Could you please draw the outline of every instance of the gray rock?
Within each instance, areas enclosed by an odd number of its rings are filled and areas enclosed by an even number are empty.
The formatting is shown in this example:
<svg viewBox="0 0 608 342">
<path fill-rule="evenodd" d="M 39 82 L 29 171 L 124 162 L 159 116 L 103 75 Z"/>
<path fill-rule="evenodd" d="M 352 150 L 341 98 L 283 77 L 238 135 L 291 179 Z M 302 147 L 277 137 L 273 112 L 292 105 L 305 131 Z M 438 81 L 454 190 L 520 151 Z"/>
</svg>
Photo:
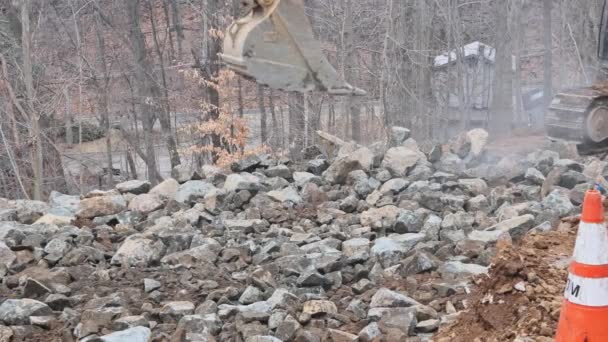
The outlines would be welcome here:
<svg viewBox="0 0 608 342">
<path fill-rule="evenodd" d="M 193 180 L 201 180 L 202 176 L 200 172 L 186 165 L 178 165 L 173 168 L 171 174 L 173 179 L 174 179 L 181 184 Z"/>
<path fill-rule="evenodd" d="M 572 170 L 569 170 L 562 174 L 558 184 L 562 187 L 569 189 L 573 189 L 576 185 L 586 183 L 590 180 L 580 172 Z"/>
<path fill-rule="evenodd" d="M 388 170 L 393 176 L 400 177 L 405 177 L 408 173 L 418 162 L 421 158 L 421 154 L 423 155 L 419 150 L 404 146 L 397 147 L 393 147 L 387 151 L 382 162 L 382 167 Z"/>
<path fill-rule="evenodd" d="M 299 194 L 297 190 L 290 186 L 284 189 L 272 191 L 267 193 L 267 196 L 278 202 L 282 203 L 286 203 L 288 202 L 294 204 L 298 204 L 302 203 L 302 199 Z"/>
<path fill-rule="evenodd" d="M 310 269 L 303 272 L 297 280 L 297 285 L 300 287 L 307 287 L 326 286 L 334 284 L 331 280 L 317 272 L 316 269 Z"/>
<path fill-rule="evenodd" d="M 140 266 L 145 267 L 153 263 L 157 263 L 161 259 L 165 252 L 166 248 L 162 241 L 147 236 L 136 234 L 128 237 L 119 248 L 114 255 L 111 261 L 111 264 L 116 265 Z"/>
<path fill-rule="evenodd" d="M 386 288 L 382 288 L 375 293 L 371 300 L 370 304 L 370 308 L 387 308 L 410 307 L 416 305 L 420 305 L 417 301 L 407 296 L 397 292 L 390 290 Z"/>
<path fill-rule="evenodd" d="M 327 160 L 323 159 L 316 159 L 308 161 L 307 166 L 307 171 L 313 174 L 318 176 L 322 175 L 322 173 L 328 169 L 330 165 L 329 164 Z"/>
<path fill-rule="evenodd" d="M 466 133 L 468 141 L 470 142 L 470 155 L 474 157 L 478 157 L 483 153 L 484 149 L 488 142 L 489 135 L 488 132 L 481 128 L 477 128 L 470 131 Z"/>
<path fill-rule="evenodd" d="M 443 264 L 438 270 L 441 275 L 443 279 L 449 280 L 466 279 L 475 276 L 488 273 L 488 267 L 486 267 L 474 264 L 467 264 L 457 261 L 451 261 Z"/>
<path fill-rule="evenodd" d="M 215 314 L 207 314 L 205 315 L 186 315 L 182 317 L 179 321 L 177 329 L 179 331 L 183 331 L 187 334 L 201 334 L 208 333 L 212 335 L 218 335 L 221 331 L 222 326 L 222 322 L 220 318 Z"/>
<path fill-rule="evenodd" d="M 129 210 L 136 211 L 146 215 L 152 212 L 160 209 L 164 207 L 164 201 L 160 195 L 154 194 L 142 194 L 133 198 L 130 202 L 128 206 Z"/>
<path fill-rule="evenodd" d="M 248 337 L 245 342 L 282 342 L 282 340 L 278 338 L 271 336 L 250 336 L 252 337 Z"/>
<path fill-rule="evenodd" d="M 72 304 L 70 300 L 66 295 L 62 294 L 51 294 L 46 297 L 45 302 L 52 310 L 57 311 L 62 311 L 66 308 L 68 308 L 72 306 Z"/>
<path fill-rule="evenodd" d="M 446 215 L 443 221 L 441 226 L 442 230 L 461 230 L 468 231 L 472 230 L 473 226 L 475 222 L 475 215 L 462 211 L 455 213 Z"/>
<path fill-rule="evenodd" d="M 159 313 L 160 317 L 163 322 L 177 322 L 183 317 L 194 313 L 195 306 L 192 302 L 186 301 L 167 302 L 160 310 Z"/>
<path fill-rule="evenodd" d="M 415 245 L 425 239 L 425 235 L 421 234 L 406 234 L 400 235 L 380 238 L 374 241 L 374 245 L 371 249 L 371 254 L 372 260 L 380 262 L 385 267 L 389 267 L 398 264 L 401 259 L 403 259 L 408 252 L 415 247 Z"/>
<path fill-rule="evenodd" d="M 580 205 L 583 203 L 586 192 L 589 190 L 589 184 L 582 183 L 584 184 L 579 184 L 574 187 L 569 193 L 569 197 L 572 203 L 576 205 Z"/>
<path fill-rule="evenodd" d="M 384 229 L 393 228 L 401 211 L 400 209 L 394 206 L 389 206 L 378 208 L 372 208 L 368 210 L 361 214 L 360 219 L 361 225 L 371 227 L 375 229 Z"/>
<path fill-rule="evenodd" d="M 380 190 L 379 188 L 380 193 L 385 194 L 397 194 L 406 189 L 409 184 L 410 183 L 406 180 L 402 178 L 395 178 L 389 180 L 381 186 Z"/>
<path fill-rule="evenodd" d="M 494 231 L 507 232 L 513 238 L 517 240 L 522 238 L 528 231 L 534 227 L 535 223 L 535 217 L 532 215 L 525 215 L 506 220 L 499 223 L 485 230 L 488 231 Z"/>
<path fill-rule="evenodd" d="M 44 202 L 31 200 L 16 200 L 12 202 L 14 208 L 17 212 L 17 220 L 22 223 L 27 224 L 31 224 L 38 220 L 42 216 L 49 212 L 50 208 L 48 204 Z"/>
<path fill-rule="evenodd" d="M 408 210 L 402 210 L 397 219 L 394 226 L 394 231 L 398 233 L 417 233 L 421 231 L 423 227 L 425 222 L 426 216 L 423 211 L 418 210 L 414 211 Z"/>
<path fill-rule="evenodd" d="M 340 342 L 353 342 L 358 341 L 358 336 L 356 335 L 350 334 L 350 333 L 334 329 L 329 329 L 328 334 L 331 339 L 331 341 Z"/>
<path fill-rule="evenodd" d="M 180 186 L 179 182 L 172 178 L 168 178 L 150 190 L 149 194 L 158 195 L 162 198 L 169 199 L 174 199 Z"/>
<path fill-rule="evenodd" d="M 223 188 L 227 191 L 233 192 L 237 192 L 242 190 L 251 191 L 257 191 L 261 189 L 261 183 L 259 178 L 249 173 L 243 173 L 239 174 L 230 174 L 225 181 Z"/>
<path fill-rule="evenodd" d="M 139 326 L 125 330 L 116 332 L 106 335 L 100 337 L 101 342 L 148 342 L 152 335 L 150 328 Z"/>
<path fill-rule="evenodd" d="M 291 309 L 295 305 L 299 304 L 299 298 L 285 289 L 276 289 L 273 293 L 271 297 L 266 301 L 271 304 L 272 309 L 280 309 L 278 308 L 287 309 Z"/>
<path fill-rule="evenodd" d="M 48 316 L 53 314 L 52 309 L 47 305 L 36 300 L 24 298 L 26 299 L 6 299 L 0 306 L 0 321 L 7 325 L 30 325 L 30 316 Z"/>
<path fill-rule="evenodd" d="M 487 183 L 481 179 L 478 178 L 474 179 L 462 179 L 458 180 L 458 184 L 466 191 L 475 196 L 487 193 L 488 187 Z"/>
<path fill-rule="evenodd" d="M 231 168 L 232 172 L 253 172 L 262 162 L 262 161 L 259 155 L 249 155 L 236 162 L 232 163 Z"/>
<path fill-rule="evenodd" d="M 127 208 L 127 203 L 122 195 L 116 195 L 112 196 L 102 196 L 87 198 L 81 201 L 80 205 L 80 209 L 77 214 L 78 217 L 87 218 L 93 218 L 103 216 L 115 215 L 123 211 Z"/>
<path fill-rule="evenodd" d="M 56 191 L 52 191 L 49 197 L 49 204 L 51 208 L 49 212 L 58 215 L 58 216 L 65 215 L 64 211 L 66 211 L 71 215 L 75 215 L 80 208 L 80 203 L 81 201 L 80 196 L 75 196 L 67 195 L 60 193 Z"/>
<path fill-rule="evenodd" d="M 25 283 L 23 287 L 23 296 L 27 298 L 32 298 L 41 297 L 48 294 L 54 292 L 48 287 L 44 284 L 32 278 L 28 278 Z"/>
<path fill-rule="evenodd" d="M 333 302 L 326 300 L 312 300 L 304 303 L 302 311 L 303 313 L 308 314 L 312 316 L 319 314 L 329 314 L 334 315 L 338 313 L 337 307 Z"/>
<path fill-rule="evenodd" d="M 417 322 L 415 311 L 411 308 L 394 308 L 392 309 L 384 310 L 378 324 L 381 330 L 387 333 L 388 339 L 393 340 L 397 338 L 400 340 L 405 340 L 408 335 L 414 335 L 415 329 Z"/>
<path fill-rule="evenodd" d="M 525 175 L 525 179 L 536 185 L 542 186 L 545 180 L 545 177 L 542 172 L 538 170 L 535 168 L 530 168 L 526 171 Z"/>
<path fill-rule="evenodd" d="M 409 129 L 402 127 L 395 126 L 391 128 L 391 131 L 390 146 L 393 147 L 401 146 L 406 140 L 410 138 L 411 132 Z"/>
<path fill-rule="evenodd" d="M 11 208 L 9 209 L 0 209 L 0 222 L 5 221 L 17 221 L 18 219 L 18 214 L 16 209 Z"/>
<path fill-rule="evenodd" d="M 59 261 L 64 256 L 72 249 L 72 245 L 67 237 L 62 236 L 49 241 L 45 247 L 44 251 L 46 254 L 45 259 L 53 264 Z"/>
<path fill-rule="evenodd" d="M 434 164 L 435 168 L 440 171 L 456 174 L 461 174 L 465 172 L 466 166 L 464 161 L 455 154 L 451 153 L 444 153 L 439 161 Z"/>
<path fill-rule="evenodd" d="M 293 339 L 298 331 L 301 327 L 300 323 L 293 317 L 291 315 L 287 315 L 283 321 L 278 325 L 275 336 L 282 341 L 289 341 Z"/>
<path fill-rule="evenodd" d="M 150 190 L 151 186 L 150 182 L 146 181 L 136 180 L 132 180 L 130 181 L 123 182 L 116 185 L 116 189 L 121 193 L 131 193 L 137 195 L 146 193 Z"/>
<path fill-rule="evenodd" d="M 442 219 L 435 215 L 429 215 L 426 220 L 421 231 L 426 237 L 426 239 L 433 241 L 439 241 L 439 233 L 441 229 Z"/>
<path fill-rule="evenodd" d="M 291 179 L 292 177 L 292 171 L 285 165 L 280 164 L 274 167 L 269 168 L 263 172 L 268 177 L 272 178 L 273 177 L 278 177 L 286 179 Z"/>
<path fill-rule="evenodd" d="M 412 275 L 428 272 L 436 270 L 440 263 L 439 259 L 438 259 L 429 253 L 422 251 L 416 251 L 415 253 L 402 261 L 401 260 L 402 268 L 402 274 L 406 277 Z"/>
<path fill-rule="evenodd" d="M 486 212 L 489 210 L 489 201 L 485 195 L 479 195 L 477 196 L 472 198 L 468 200 L 465 206 L 465 209 L 470 212 L 475 212 L 479 211 Z"/>
<path fill-rule="evenodd" d="M 200 245 L 183 251 L 170 254 L 167 255 L 161 259 L 161 263 L 165 265 L 180 265 L 188 267 L 193 267 L 205 263 L 213 263 L 217 260 L 221 247 L 218 242 L 212 239 L 205 239 L 206 241 Z"/>
<path fill-rule="evenodd" d="M 327 170 L 323 172 L 323 178 L 328 182 L 334 184 L 345 184 L 347 177 L 349 173 L 355 170 L 359 170 L 363 169 L 363 166 L 359 160 L 355 159 L 350 156 L 345 156 L 340 158 L 333 162 Z"/>
<path fill-rule="evenodd" d="M 0 241 L 0 265 L 4 265 L 6 268 L 10 268 L 17 258 L 16 254 L 2 241 Z"/>
<path fill-rule="evenodd" d="M 299 187 L 301 188 L 305 186 L 305 185 L 309 183 L 313 183 L 320 186 L 322 183 L 322 179 L 319 177 L 311 173 L 305 172 L 294 172 L 293 176 L 295 184 Z"/>
<path fill-rule="evenodd" d="M 234 231 L 241 231 L 244 233 L 251 233 L 258 229 L 266 226 L 266 224 L 263 220 L 255 219 L 249 220 L 223 220 L 223 224 L 227 230 Z"/>
<path fill-rule="evenodd" d="M 246 305 L 255 303 L 263 300 L 263 293 L 261 290 L 254 286 L 248 286 L 242 294 L 239 299 L 239 303 Z"/>
<path fill-rule="evenodd" d="M 147 293 L 151 293 L 151 292 L 161 288 L 162 284 L 160 282 L 153 279 L 152 279 L 147 278 L 143 280 L 144 284 L 144 291 Z"/>
<path fill-rule="evenodd" d="M 463 132 L 457 136 L 452 139 L 449 144 L 450 151 L 459 157 L 464 159 L 468 155 L 471 150 L 471 143 L 467 136 L 467 132 Z"/>
<path fill-rule="evenodd" d="M 549 194 L 542 202 L 542 208 L 547 211 L 555 215 L 557 219 L 568 216 L 575 212 L 576 209 L 570 200 L 568 192 L 558 189 L 556 189 Z"/>
<path fill-rule="evenodd" d="M 415 328 L 416 332 L 423 333 L 432 333 L 438 330 L 441 323 L 441 321 L 437 319 L 431 319 L 429 320 L 423 321 L 418 323 Z"/>
<path fill-rule="evenodd" d="M 261 301 L 248 305 L 242 306 L 238 306 L 237 309 L 239 313 L 246 322 L 257 321 L 267 321 L 269 318 L 272 311 L 272 304 L 266 301 Z"/>
<path fill-rule="evenodd" d="M 380 328 L 376 322 L 372 322 L 364 328 L 359 332 L 359 338 L 360 342 L 371 342 L 376 340 L 377 338 L 382 336 L 382 331 L 381 333 Z"/>
<path fill-rule="evenodd" d="M 369 256 L 370 248 L 370 244 L 371 244 L 369 240 L 364 238 L 356 238 L 352 239 L 342 242 L 342 252 L 344 256 L 350 259 L 362 260 L 366 260 Z"/>
<path fill-rule="evenodd" d="M 194 202 L 198 199 L 202 199 L 213 190 L 216 188 L 213 185 L 205 181 L 199 180 L 192 180 L 186 182 L 180 186 L 175 196 L 175 200 L 180 203 L 189 203 Z"/>
</svg>

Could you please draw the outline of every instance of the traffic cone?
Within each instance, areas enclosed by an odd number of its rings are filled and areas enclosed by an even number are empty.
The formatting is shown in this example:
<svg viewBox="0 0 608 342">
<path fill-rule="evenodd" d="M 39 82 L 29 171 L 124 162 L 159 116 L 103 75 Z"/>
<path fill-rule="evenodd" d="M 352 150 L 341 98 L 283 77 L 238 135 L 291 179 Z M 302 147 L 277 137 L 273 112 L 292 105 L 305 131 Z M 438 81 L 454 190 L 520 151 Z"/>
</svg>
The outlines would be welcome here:
<svg viewBox="0 0 608 342">
<path fill-rule="evenodd" d="M 580 224 L 573 257 L 564 296 L 565 298 L 557 331 L 556 342 L 601 342 L 608 341 L 608 232 L 604 220 L 604 212 L 601 193 L 596 190 L 589 190 L 585 196 Z"/>
</svg>

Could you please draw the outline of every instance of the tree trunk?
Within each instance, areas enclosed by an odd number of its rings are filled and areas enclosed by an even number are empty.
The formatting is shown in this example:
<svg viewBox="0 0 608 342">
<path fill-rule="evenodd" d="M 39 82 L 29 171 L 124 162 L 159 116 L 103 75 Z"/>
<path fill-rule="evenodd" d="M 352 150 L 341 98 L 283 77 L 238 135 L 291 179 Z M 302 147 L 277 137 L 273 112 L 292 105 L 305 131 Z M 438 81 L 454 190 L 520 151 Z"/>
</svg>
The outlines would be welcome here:
<svg viewBox="0 0 608 342">
<path fill-rule="evenodd" d="M 274 103 L 274 92 L 270 89 L 268 98 L 269 100 L 269 106 L 271 114 L 272 124 L 272 137 L 271 141 L 272 147 L 277 147 L 280 141 L 281 135 L 282 137 L 283 133 L 281 130 L 280 132 L 279 124 L 277 118 L 276 111 Z"/>
<path fill-rule="evenodd" d="M 155 114 L 157 106 L 153 105 L 160 98 L 160 94 L 156 93 L 157 88 L 153 85 L 153 69 L 147 57 L 145 39 L 140 26 L 140 5 L 139 0 L 125 0 L 129 29 L 130 47 L 132 51 L 135 67 L 135 74 L 138 103 L 141 113 L 141 118 L 143 125 L 143 131 L 146 154 L 145 163 L 146 161 L 148 177 L 153 184 L 157 184 L 161 179 L 160 175 L 157 168 L 154 145 L 153 134 L 154 123 L 156 118 Z"/>
<path fill-rule="evenodd" d="M 508 15 L 509 1 L 497 1 L 494 5 L 497 37 L 496 42 L 496 61 L 493 91 L 492 115 L 490 128 L 492 137 L 497 137 L 509 135 L 511 131 L 513 119 L 512 100 L 512 78 L 512 54 L 510 34 L 508 30 Z"/>
<path fill-rule="evenodd" d="M 544 95 L 545 103 L 548 107 L 552 100 L 553 85 L 552 84 L 552 62 L 553 58 L 552 49 L 552 4 L 553 0 L 543 0 L 544 43 L 545 54 L 544 57 Z"/>
<path fill-rule="evenodd" d="M 218 120 L 220 113 L 220 104 L 219 85 L 216 80 L 219 74 L 220 67 L 219 54 L 221 49 L 220 44 L 220 39 L 217 37 L 208 37 L 206 46 L 207 54 L 206 72 L 207 82 L 213 84 L 206 86 L 208 100 L 211 108 L 208 112 L 208 116 L 210 120 Z M 216 0 L 207 0 L 207 4 L 206 8 L 208 12 L 207 23 L 209 30 L 221 30 L 219 19 L 220 15 L 220 9 L 224 1 Z M 216 133 L 211 136 L 212 143 L 215 148 L 223 148 L 220 138 Z M 213 155 L 213 162 L 217 161 L 217 156 Z M 202 34 L 207 35 L 205 31 Z"/>
<path fill-rule="evenodd" d="M 357 56 L 355 46 L 355 31 L 353 23 L 354 21 L 354 6 L 352 0 L 345 0 L 345 13 L 343 39 L 344 41 L 343 45 L 345 57 L 343 69 L 344 71 L 343 77 L 347 80 L 352 82 L 355 78 L 355 61 Z M 358 143 L 362 143 L 361 122 L 361 108 L 362 104 L 359 98 L 351 95 L 348 102 L 349 103 L 348 107 L 351 120 L 351 134 L 352 140 Z"/>
<path fill-rule="evenodd" d="M 31 0 L 22 0 L 21 7 L 22 37 L 23 69 L 23 75 L 26 91 L 28 112 L 30 117 L 31 132 L 33 141 L 32 158 L 32 162 L 34 174 L 33 189 L 33 200 L 42 200 L 42 184 L 44 179 L 43 170 L 43 160 L 42 135 L 39 116 L 36 112 L 34 104 L 34 94 L 33 73 L 32 58 L 31 39 L 30 20 L 29 16 Z"/>
<path fill-rule="evenodd" d="M 162 53 L 158 39 L 154 11 L 150 0 L 146 3 L 148 4 L 153 37 L 155 47 L 161 70 L 162 89 L 155 89 L 153 93 L 162 93 L 162 99 L 159 97 L 160 105 L 160 118 L 161 129 L 165 139 L 170 157 L 171 167 L 173 168 L 181 164 L 181 162 L 173 132 L 171 125 L 170 107 L 169 94 L 166 76 L 163 53 Z M 156 82 L 152 82 L 154 88 L 159 88 Z"/>
<path fill-rule="evenodd" d="M 267 126 L 267 114 L 265 106 L 264 97 L 264 88 L 262 85 L 258 85 L 257 93 L 258 103 L 260 114 L 261 137 L 261 144 L 266 145 L 268 141 Z"/>
<path fill-rule="evenodd" d="M 98 95 L 97 93 L 98 108 L 101 113 L 103 119 L 102 122 L 105 122 L 106 138 L 106 150 L 108 174 L 107 172 L 108 186 L 112 189 L 114 185 L 113 178 L 113 166 L 111 140 L 111 127 L 108 102 L 108 90 L 110 79 L 107 68 L 105 57 L 105 41 L 101 27 L 101 19 L 99 11 L 96 12 L 94 23 L 97 46 L 97 51 L 96 55 L 97 59 L 97 63 L 102 76 L 102 81 L 100 84 L 97 80 L 97 85 Z"/>
<path fill-rule="evenodd" d="M 304 96 L 301 94 L 289 94 L 289 149 L 293 159 L 298 160 L 300 157 L 301 151 L 304 145 L 304 122 L 303 118 L 304 110 Z"/>
</svg>

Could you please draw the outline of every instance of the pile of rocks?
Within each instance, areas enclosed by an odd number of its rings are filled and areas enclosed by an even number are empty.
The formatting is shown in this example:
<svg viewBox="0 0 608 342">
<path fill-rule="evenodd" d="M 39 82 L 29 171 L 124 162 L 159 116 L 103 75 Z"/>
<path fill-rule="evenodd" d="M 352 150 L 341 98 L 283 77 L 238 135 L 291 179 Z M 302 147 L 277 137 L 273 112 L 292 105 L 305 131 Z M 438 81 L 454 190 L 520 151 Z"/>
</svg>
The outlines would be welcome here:
<svg viewBox="0 0 608 342">
<path fill-rule="evenodd" d="M 345 143 L 331 162 L 319 155 L 304 166 L 255 155 L 232 165 L 232 173 L 208 166 L 196 171 L 177 166 L 171 178 L 154 187 L 144 181 L 128 181 L 109 191 L 94 191 L 81 197 L 52 193 L 49 202 L 0 200 L 0 340 L 27 340 L 42 336 L 70 341 L 381 341 L 427 341 L 441 324 L 452 321 L 463 303 L 452 303 L 448 297 L 469 291 L 471 276 L 486 273 L 499 241 L 506 243 L 520 239 L 531 230 L 549 230 L 560 217 L 574 214 L 590 181 L 602 179 L 607 164 L 598 160 L 578 161 L 560 158 L 559 153 L 543 149 L 526 156 L 497 157 L 484 150 L 488 133 L 478 129 L 462 135 L 449 144 L 422 150 L 405 129 L 395 128 L 389 146 L 363 147 Z"/>
</svg>

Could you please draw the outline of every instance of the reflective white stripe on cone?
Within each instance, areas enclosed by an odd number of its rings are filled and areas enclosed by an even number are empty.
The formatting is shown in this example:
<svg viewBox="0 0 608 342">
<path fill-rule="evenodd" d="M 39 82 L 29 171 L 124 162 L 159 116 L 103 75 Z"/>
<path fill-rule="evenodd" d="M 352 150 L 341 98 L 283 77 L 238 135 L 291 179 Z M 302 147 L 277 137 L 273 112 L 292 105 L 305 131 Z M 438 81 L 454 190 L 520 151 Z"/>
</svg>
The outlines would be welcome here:
<svg viewBox="0 0 608 342">
<path fill-rule="evenodd" d="M 567 301 L 576 304 L 591 307 L 608 307 L 608 278 L 600 278 L 596 279 L 590 278 L 585 278 L 570 274 L 568 278 L 567 284 L 564 296 Z"/>
</svg>

